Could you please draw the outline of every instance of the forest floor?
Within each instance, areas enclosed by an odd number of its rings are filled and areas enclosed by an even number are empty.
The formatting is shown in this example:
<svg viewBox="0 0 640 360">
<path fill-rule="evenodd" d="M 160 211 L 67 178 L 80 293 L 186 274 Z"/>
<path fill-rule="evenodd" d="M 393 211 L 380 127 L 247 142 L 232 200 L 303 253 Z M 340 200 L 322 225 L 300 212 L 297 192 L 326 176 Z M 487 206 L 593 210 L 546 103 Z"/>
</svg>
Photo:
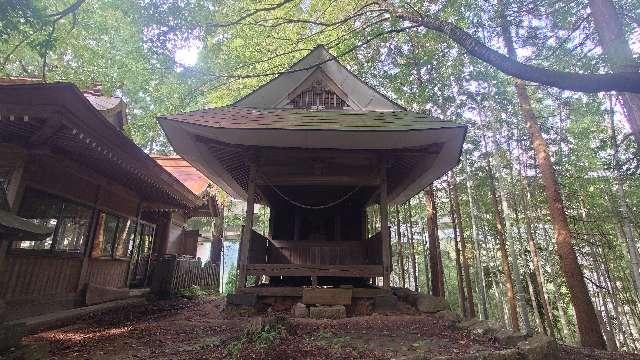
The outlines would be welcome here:
<svg viewBox="0 0 640 360">
<path fill-rule="evenodd" d="M 161 301 L 119 309 L 81 318 L 72 325 L 39 333 L 25 338 L 25 342 L 45 342 L 49 344 L 49 355 L 51 359 L 135 359 L 139 358 L 168 359 L 391 359 L 422 352 L 430 356 L 459 355 L 490 350 L 500 350 L 500 346 L 489 338 L 473 335 L 437 318 L 424 315 L 374 315 L 335 320 L 291 319 L 291 329 L 285 332 L 262 333 L 258 336 L 248 336 L 245 330 L 252 318 L 226 316 L 222 311 L 224 302 L 222 298 L 212 297 L 199 300 L 183 300 Z M 640 360 L 640 355 L 626 355 L 582 350 L 562 345 L 562 359 L 617 359 Z"/>
</svg>

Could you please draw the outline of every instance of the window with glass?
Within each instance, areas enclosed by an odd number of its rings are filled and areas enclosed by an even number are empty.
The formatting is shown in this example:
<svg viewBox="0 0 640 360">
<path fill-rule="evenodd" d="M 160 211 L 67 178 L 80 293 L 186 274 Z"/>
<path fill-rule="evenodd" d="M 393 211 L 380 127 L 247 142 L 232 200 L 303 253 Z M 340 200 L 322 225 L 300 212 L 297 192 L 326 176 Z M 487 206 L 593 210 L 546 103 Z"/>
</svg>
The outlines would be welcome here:
<svg viewBox="0 0 640 360">
<path fill-rule="evenodd" d="M 136 222 L 132 219 L 108 213 L 101 212 L 98 218 L 96 236 L 94 243 L 92 254 L 93 257 L 106 257 L 125 258 L 129 256 L 130 247 L 134 240 L 136 231 Z"/>
<path fill-rule="evenodd" d="M 37 224 L 49 227 L 53 230 L 52 234 L 43 241 L 19 241 L 14 243 L 15 249 L 58 251 L 62 252 L 81 253 L 88 236 L 92 212 L 91 208 L 35 189 L 27 188 L 24 193 L 18 215 Z"/>
</svg>

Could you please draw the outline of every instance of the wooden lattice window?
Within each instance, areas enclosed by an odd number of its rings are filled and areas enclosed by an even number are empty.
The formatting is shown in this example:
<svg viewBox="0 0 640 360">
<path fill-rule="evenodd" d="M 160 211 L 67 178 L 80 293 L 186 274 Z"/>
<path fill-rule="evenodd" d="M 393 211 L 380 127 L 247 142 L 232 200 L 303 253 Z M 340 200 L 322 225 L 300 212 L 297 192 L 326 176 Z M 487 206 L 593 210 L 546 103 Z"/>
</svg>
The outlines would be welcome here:
<svg viewBox="0 0 640 360">
<path fill-rule="evenodd" d="M 320 81 L 316 81 L 309 87 L 302 91 L 289 102 L 288 107 L 299 109 L 319 109 L 342 110 L 349 106 L 345 100 L 344 100 L 333 91 L 327 87 Z"/>
</svg>

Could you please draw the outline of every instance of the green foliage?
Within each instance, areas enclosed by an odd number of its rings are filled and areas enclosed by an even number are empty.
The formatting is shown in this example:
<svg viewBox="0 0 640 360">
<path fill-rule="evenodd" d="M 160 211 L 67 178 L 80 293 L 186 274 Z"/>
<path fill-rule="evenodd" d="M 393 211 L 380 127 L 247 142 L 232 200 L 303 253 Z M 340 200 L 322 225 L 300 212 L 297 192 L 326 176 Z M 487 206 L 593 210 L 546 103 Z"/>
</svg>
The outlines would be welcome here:
<svg viewBox="0 0 640 360">
<path fill-rule="evenodd" d="M 208 296 L 213 295 L 217 293 L 214 289 L 207 289 L 194 285 L 186 289 L 182 289 L 178 292 L 178 296 L 186 299 L 193 300 Z"/>
<path fill-rule="evenodd" d="M 260 348 L 266 348 L 276 343 L 286 336 L 288 331 L 285 324 L 288 320 L 284 317 L 275 317 L 267 320 L 265 325 L 256 330 L 248 329 L 237 339 L 233 341 L 226 346 L 226 352 L 234 358 L 238 357 L 245 346 L 254 346 Z"/>
<path fill-rule="evenodd" d="M 342 348 L 350 344 L 351 338 L 347 336 L 339 336 L 325 330 L 321 330 L 316 333 L 312 334 L 307 337 L 308 340 L 318 343 L 323 346 L 334 348 Z"/>
<path fill-rule="evenodd" d="M 224 284 L 224 294 L 231 294 L 235 292 L 237 279 L 237 269 L 236 265 L 231 266 L 228 271 L 228 276 Z"/>
</svg>

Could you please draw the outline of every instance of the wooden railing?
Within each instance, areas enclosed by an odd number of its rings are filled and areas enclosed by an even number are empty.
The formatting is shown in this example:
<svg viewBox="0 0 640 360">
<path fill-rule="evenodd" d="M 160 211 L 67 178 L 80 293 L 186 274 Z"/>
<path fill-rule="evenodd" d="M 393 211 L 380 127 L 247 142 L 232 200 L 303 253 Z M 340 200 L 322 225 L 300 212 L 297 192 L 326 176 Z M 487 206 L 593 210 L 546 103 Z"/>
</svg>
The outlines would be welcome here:
<svg viewBox="0 0 640 360">
<path fill-rule="evenodd" d="M 377 272 L 377 268 L 373 270 L 366 267 L 382 265 L 382 240 L 380 232 L 363 241 L 304 241 L 272 240 L 252 230 L 249 246 L 247 263 L 262 270 L 262 265 L 272 266 L 288 264 L 297 265 L 323 266 L 330 265 L 337 267 L 343 266 L 348 267 L 361 266 L 365 267 L 364 273 Z"/>
<path fill-rule="evenodd" d="M 366 243 L 362 241 L 287 241 L 271 240 L 268 249 L 268 263 L 273 264 L 296 264 L 319 265 L 363 265 L 367 264 L 366 253 Z"/>
<path fill-rule="evenodd" d="M 209 262 L 202 264 L 200 260 L 192 257 L 183 257 L 172 255 L 166 255 L 159 259 L 155 265 L 153 270 L 152 281 L 152 292 L 162 297 L 169 297 L 174 296 L 181 290 L 196 286 L 206 289 L 219 290 L 219 271 L 216 265 Z"/>
<path fill-rule="evenodd" d="M 251 236 L 251 240 L 249 244 L 248 259 L 247 263 L 259 264 L 263 264 L 267 263 L 267 249 L 269 245 L 269 240 L 268 238 L 253 230 L 252 229 Z"/>
</svg>

